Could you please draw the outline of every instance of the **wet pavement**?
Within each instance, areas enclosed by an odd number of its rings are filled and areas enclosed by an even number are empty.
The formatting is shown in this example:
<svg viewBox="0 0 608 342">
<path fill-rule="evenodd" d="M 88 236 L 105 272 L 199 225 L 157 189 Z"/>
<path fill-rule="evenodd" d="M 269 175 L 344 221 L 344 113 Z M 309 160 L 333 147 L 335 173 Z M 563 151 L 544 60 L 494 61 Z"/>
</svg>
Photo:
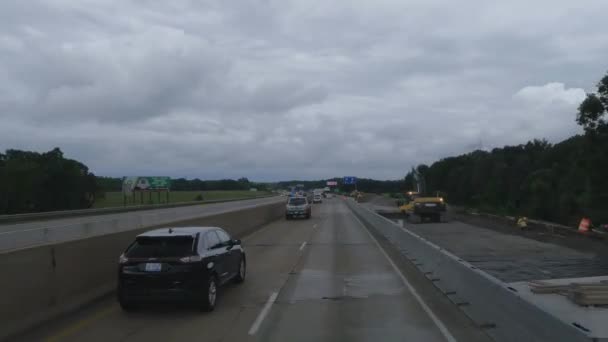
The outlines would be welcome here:
<svg viewBox="0 0 608 342">
<path fill-rule="evenodd" d="M 608 275 L 608 260 L 603 254 L 599 254 L 594 250 L 585 251 L 580 249 L 575 249 L 554 243 L 545 242 L 513 234 L 508 234 L 453 220 L 446 223 L 432 223 L 414 224 L 406 223 L 392 216 L 391 220 L 402 223 L 406 228 L 440 246 L 503 281 L 510 282 L 543 279 L 569 278 L 599 276 Z"/>
<path fill-rule="evenodd" d="M 379 246 L 370 233 L 361 225 L 341 198 L 335 198 L 313 206 L 312 220 L 280 220 L 267 225 L 243 240 L 248 259 L 248 276 L 243 284 L 227 286 L 221 290 L 215 312 L 202 313 L 192 309 L 170 306 L 144 309 L 128 313 L 122 312 L 113 297 L 94 304 L 32 330 L 23 336 L 19 336 L 15 341 L 176 341 L 185 340 L 208 341 L 457 341 L 488 342 L 489 337 L 416 270 L 398 271 L 412 267 L 405 260 L 391 259 Z"/>
</svg>

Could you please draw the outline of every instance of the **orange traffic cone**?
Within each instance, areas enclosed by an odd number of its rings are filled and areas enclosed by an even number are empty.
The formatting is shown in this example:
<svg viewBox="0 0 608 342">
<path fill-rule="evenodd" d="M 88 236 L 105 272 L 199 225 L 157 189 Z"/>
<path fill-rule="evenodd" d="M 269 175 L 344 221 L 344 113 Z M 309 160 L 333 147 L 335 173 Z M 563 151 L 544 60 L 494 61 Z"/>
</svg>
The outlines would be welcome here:
<svg viewBox="0 0 608 342">
<path fill-rule="evenodd" d="M 591 220 L 585 217 L 583 217 L 580 222 L 578 229 L 579 232 L 584 233 L 589 232 L 591 224 Z"/>
</svg>

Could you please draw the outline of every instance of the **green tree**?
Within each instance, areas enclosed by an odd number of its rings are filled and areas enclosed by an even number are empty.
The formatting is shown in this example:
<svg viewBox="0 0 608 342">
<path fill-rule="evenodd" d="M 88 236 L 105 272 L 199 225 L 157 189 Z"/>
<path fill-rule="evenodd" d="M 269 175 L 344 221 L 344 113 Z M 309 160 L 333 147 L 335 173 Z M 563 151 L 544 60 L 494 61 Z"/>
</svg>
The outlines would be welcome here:
<svg viewBox="0 0 608 342">
<path fill-rule="evenodd" d="M 608 108 L 608 74 L 606 74 L 597 85 L 597 93 L 589 93 L 585 99 L 580 105 L 578 109 L 577 122 L 584 127 L 586 131 L 594 131 L 601 127 L 606 127 L 607 123 L 604 117 Z"/>
<path fill-rule="evenodd" d="M 0 213 L 9 214 L 56 210 L 63 210 L 87 208 L 91 207 L 99 190 L 97 186 L 95 177 L 84 164 L 74 160 L 64 158 L 63 154 L 60 149 L 56 148 L 48 152 L 43 153 L 15 150 L 7 150 L 0 159 Z"/>
</svg>

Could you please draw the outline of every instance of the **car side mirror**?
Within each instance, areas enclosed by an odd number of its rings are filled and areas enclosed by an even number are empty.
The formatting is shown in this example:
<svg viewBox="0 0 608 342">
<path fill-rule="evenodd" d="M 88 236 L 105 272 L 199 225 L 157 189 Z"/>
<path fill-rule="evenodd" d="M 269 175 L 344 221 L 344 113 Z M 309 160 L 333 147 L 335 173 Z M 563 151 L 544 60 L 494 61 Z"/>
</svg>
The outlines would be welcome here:
<svg viewBox="0 0 608 342">
<path fill-rule="evenodd" d="M 241 245 L 241 240 L 239 239 L 233 239 L 232 241 L 231 239 L 231 244 L 234 245 Z"/>
</svg>

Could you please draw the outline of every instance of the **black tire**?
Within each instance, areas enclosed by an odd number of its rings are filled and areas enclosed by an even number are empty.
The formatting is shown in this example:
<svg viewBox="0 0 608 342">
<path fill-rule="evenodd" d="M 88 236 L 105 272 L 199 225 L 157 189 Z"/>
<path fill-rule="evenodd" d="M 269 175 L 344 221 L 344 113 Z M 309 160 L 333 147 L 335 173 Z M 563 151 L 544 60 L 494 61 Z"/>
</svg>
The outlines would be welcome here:
<svg viewBox="0 0 608 342">
<path fill-rule="evenodd" d="M 424 216 L 415 214 L 411 214 L 413 215 L 409 215 L 407 221 L 409 223 L 416 224 L 420 224 L 424 222 Z"/>
<path fill-rule="evenodd" d="M 239 263 L 239 269 L 236 276 L 235 275 L 234 282 L 237 283 L 242 283 L 245 281 L 246 273 L 246 259 L 243 257 L 241 257 L 241 259 Z"/>
<path fill-rule="evenodd" d="M 306 219 L 310 219 L 311 218 L 311 214 L 310 213 L 306 215 Z"/>
<path fill-rule="evenodd" d="M 119 294 L 119 299 L 118 297 L 119 304 L 121 308 L 124 312 L 131 312 L 137 309 L 136 305 L 131 301 L 124 299 L 122 295 Z"/>
<path fill-rule="evenodd" d="M 290 220 L 291 217 L 289 215 L 285 215 L 285 219 L 288 220 Z"/>
<path fill-rule="evenodd" d="M 211 276 L 207 282 L 206 281 L 205 287 L 202 291 L 202 296 L 200 306 L 200 311 L 210 312 L 214 310 L 216 305 L 217 300 L 218 286 L 217 279 L 215 276 Z M 213 291 L 213 296 L 211 295 Z"/>
</svg>

